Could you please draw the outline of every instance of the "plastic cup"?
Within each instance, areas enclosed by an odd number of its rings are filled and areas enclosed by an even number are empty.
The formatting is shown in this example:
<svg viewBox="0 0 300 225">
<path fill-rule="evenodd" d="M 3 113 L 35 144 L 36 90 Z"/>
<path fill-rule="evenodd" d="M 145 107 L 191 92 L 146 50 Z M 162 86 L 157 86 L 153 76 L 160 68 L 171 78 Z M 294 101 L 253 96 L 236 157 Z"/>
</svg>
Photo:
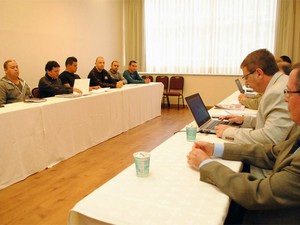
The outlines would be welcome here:
<svg viewBox="0 0 300 225">
<path fill-rule="evenodd" d="M 187 141 L 195 141 L 196 138 L 197 128 L 196 126 L 187 126 L 186 129 L 186 135 Z"/>
<path fill-rule="evenodd" d="M 134 160 L 135 161 L 136 175 L 139 177 L 145 177 L 149 175 L 150 157 L 150 153 L 141 151 L 133 154 Z"/>
</svg>

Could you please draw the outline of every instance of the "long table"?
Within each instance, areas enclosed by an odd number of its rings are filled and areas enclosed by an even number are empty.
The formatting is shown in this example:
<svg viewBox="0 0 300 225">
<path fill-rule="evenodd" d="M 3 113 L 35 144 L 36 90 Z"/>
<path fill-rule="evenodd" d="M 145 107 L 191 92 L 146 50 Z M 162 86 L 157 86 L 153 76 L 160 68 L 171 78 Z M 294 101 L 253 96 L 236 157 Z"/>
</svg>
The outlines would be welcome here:
<svg viewBox="0 0 300 225">
<path fill-rule="evenodd" d="M 176 133 L 170 138 L 151 151 L 150 168 L 150 173 L 148 177 L 137 177 L 135 173 L 135 166 L 133 164 L 122 172 L 76 204 L 70 212 L 68 220 L 68 225 L 97 224 L 139 225 L 166 224 L 210 224 L 214 225 L 219 224 L 223 224 L 227 214 L 230 201 L 229 197 L 221 192 L 215 187 L 209 184 L 199 181 L 199 172 L 191 168 L 187 163 L 186 156 L 191 149 L 193 142 L 186 141 L 186 134 L 183 130 Z M 197 140 L 203 140 L 218 143 L 226 142 L 214 135 L 197 133 Z M 219 161 L 235 171 L 240 171 L 242 167 L 241 162 L 232 161 L 228 161 L 220 159 L 214 159 Z M 228 113 L 223 110 L 212 109 L 209 113 L 223 115 Z M 232 101 L 236 99 L 237 93 L 235 93 L 223 101 L 223 103 Z"/>
<path fill-rule="evenodd" d="M 48 98 L 46 102 L 38 103 L 23 103 L 23 102 L 5 105 L 5 107 L 0 109 L 1 132 L 0 139 L 0 189 L 4 188 L 33 174 L 55 164 L 108 139 L 156 117 L 161 114 L 161 102 L 163 90 L 163 85 L 160 83 L 149 83 L 151 84 L 131 85 L 125 86 L 120 89 L 111 89 L 106 92 L 75 98 L 60 98 L 56 97 Z"/>
</svg>

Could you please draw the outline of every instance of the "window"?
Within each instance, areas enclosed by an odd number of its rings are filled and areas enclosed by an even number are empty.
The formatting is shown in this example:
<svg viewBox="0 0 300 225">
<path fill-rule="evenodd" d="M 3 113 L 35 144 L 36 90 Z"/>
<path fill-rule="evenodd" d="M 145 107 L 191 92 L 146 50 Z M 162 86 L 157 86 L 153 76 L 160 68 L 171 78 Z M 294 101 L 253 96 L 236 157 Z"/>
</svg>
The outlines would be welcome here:
<svg viewBox="0 0 300 225">
<path fill-rule="evenodd" d="M 146 56 L 146 68 L 148 72 L 166 73 L 205 74 L 241 74 L 240 64 L 247 54 L 254 50 L 261 48 L 266 48 L 273 53 L 274 47 L 276 4 L 276 0 L 164 0 L 145 0 L 145 34 Z"/>
</svg>

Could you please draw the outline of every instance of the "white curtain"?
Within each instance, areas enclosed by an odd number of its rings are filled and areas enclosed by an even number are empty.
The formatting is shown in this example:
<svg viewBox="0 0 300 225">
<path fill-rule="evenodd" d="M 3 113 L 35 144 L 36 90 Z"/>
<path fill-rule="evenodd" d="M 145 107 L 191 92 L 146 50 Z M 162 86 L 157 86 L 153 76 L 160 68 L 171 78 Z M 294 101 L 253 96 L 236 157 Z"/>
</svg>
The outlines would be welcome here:
<svg viewBox="0 0 300 225">
<path fill-rule="evenodd" d="M 240 74 L 240 64 L 246 55 L 252 51 L 261 48 L 266 48 L 273 52 L 274 48 L 275 21 L 276 11 L 276 0 L 145 0 L 144 10 L 145 14 L 146 72 L 168 73 L 221 74 Z"/>
</svg>

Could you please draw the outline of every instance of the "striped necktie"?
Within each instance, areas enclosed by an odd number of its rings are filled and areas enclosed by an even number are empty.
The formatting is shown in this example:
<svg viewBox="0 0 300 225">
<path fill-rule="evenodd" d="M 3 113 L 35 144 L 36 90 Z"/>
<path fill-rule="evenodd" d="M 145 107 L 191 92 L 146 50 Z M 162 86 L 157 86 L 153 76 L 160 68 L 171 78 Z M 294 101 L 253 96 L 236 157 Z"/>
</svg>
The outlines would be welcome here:
<svg viewBox="0 0 300 225">
<path fill-rule="evenodd" d="M 293 154 L 300 146 L 300 137 L 299 135 L 293 147 L 291 148 L 290 153 L 291 154 Z"/>
</svg>

